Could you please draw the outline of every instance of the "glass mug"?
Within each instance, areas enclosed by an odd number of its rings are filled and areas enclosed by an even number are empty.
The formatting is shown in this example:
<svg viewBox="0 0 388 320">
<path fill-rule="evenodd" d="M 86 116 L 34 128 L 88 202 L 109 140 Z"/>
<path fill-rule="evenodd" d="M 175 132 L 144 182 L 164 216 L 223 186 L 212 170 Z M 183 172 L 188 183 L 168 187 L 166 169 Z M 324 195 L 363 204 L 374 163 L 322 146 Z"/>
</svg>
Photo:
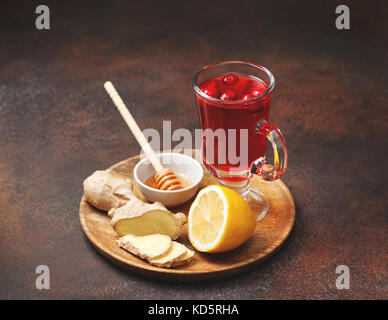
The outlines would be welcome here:
<svg viewBox="0 0 388 320">
<path fill-rule="evenodd" d="M 242 61 L 227 61 L 210 65 L 203 68 L 194 76 L 193 83 L 202 133 L 201 153 L 203 163 L 210 173 L 218 179 L 220 184 L 233 189 L 242 195 L 257 215 L 257 220 L 263 219 L 269 208 L 269 202 L 262 192 L 256 188 L 250 186 L 249 179 L 254 175 L 259 175 L 265 180 L 273 181 L 280 178 L 286 172 L 288 157 L 285 141 L 279 129 L 269 122 L 269 116 L 271 101 L 275 80 L 271 72 L 262 66 Z M 266 159 L 267 149 L 267 141 L 269 141 L 273 149 L 274 164 L 268 163 Z"/>
</svg>

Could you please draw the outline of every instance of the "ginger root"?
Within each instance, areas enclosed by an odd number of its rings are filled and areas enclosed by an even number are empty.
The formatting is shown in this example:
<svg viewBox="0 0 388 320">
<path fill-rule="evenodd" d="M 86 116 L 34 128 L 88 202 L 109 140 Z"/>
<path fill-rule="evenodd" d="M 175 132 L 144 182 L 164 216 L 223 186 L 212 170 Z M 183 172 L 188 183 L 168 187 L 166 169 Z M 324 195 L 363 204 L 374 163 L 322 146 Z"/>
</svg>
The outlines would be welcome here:
<svg viewBox="0 0 388 320">
<path fill-rule="evenodd" d="M 193 257 L 194 255 L 194 251 L 190 250 L 191 249 L 186 248 L 186 254 L 180 259 L 173 262 L 171 266 L 174 267 L 179 266 L 190 261 Z"/>
<path fill-rule="evenodd" d="M 145 259 L 151 264 L 159 267 L 163 267 L 167 268 L 177 266 L 187 262 L 193 257 L 194 252 L 174 240 L 180 236 L 182 227 L 187 221 L 186 215 L 182 213 L 173 214 L 162 204 L 158 202 L 152 203 L 146 203 L 136 197 L 132 190 L 132 185 L 130 180 L 118 177 L 106 170 L 104 171 L 99 170 L 95 172 L 84 181 L 84 194 L 87 201 L 95 207 L 104 211 L 108 211 L 108 215 L 112 217 L 111 224 L 120 238 L 116 241 L 118 245 L 133 254 Z"/>
<path fill-rule="evenodd" d="M 179 212 L 174 215 L 176 219 L 180 222 L 182 226 L 188 222 L 187 216 L 183 213 Z"/>
<path fill-rule="evenodd" d="M 115 241 L 119 244 L 119 246 L 133 254 L 147 260 L 151 264 L 160 267 L 166 268 L 179 266 L 189 261 L 194 256 L 194 252 L 183 245 L 175 241 L 171 241 L 169 236 L 161 234 L 150 234 L 152 235 L 140 236 L 126 235 Z"/>
<path fill-rule="evenodd" d="M 171 246 L 171 239 L 169 236 L 161 234 L 151 234 L 153 235 L 139 236 L 127 235 L 122 237 L 118 240 L 116 240 L 120 247 L 124 248 L 131 253 L 136 255 L 142 258 L 147 260 L 160 258 L 168 252 Z"/>
<path fill-rule="evenodd" d="M 111 223 L 118 235 L 123 236 L 130 234 L 137 236 L 140 236 L 152 234 L 164 234 L 170 236 L 171 239 L 176 239 L 180 236 L 181 230 L 181 222 L 169 211 L 160 203 L 156 202 L 151 204 L 145 203 L 138 199 L 131 199 L 124 205 L 116 209 L 112 210 L 113 216 Z"/>
<path fill-rule="evenodd" d="M 180 260 L 186 255 L 187 249 L 184 245 L 179 243 L 175 241 L 172 241 L 171 246 L 169 250 L 166 254 L 159 258 L 153 259 L 148 260 L 151 264 L 156 266 L 159 267 L 169 268 L 170 267 L 176 262 Z"/>
<path fill-rule="evenodd" d="M 117 177 L 105 170 L 97 170 L 83 182 L 84 188 L 84 193 L 87 201 L 95 207 L 104 211 L 109 211 L 113 208 L 117 208 L 125 204 L 128 200 L 136 198 L 132 190 L 132 184 L 130 180 Z"/>
</svg>

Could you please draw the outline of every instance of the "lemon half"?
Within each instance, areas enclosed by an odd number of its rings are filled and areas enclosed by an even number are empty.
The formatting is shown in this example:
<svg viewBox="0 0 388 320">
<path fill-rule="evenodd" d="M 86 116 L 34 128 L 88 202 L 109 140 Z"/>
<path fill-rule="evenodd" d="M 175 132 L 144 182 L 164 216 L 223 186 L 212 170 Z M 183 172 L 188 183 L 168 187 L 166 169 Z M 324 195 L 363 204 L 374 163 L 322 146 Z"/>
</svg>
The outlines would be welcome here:
<svg viewBox="0 0 388 320">
<path fill-rule="evenodd" d="M 190 242 L 198 251 L 205 252 L 222 252 L 234 249 L 239 246 L 249 238 L 255 229 L 256 225 L 256 218 L 248 205 L 241 195 L 231 189 L 217 185 L 210 185 L 200 191 L 190 208 L 188 218 L 188 234 Z"/>
</svg>

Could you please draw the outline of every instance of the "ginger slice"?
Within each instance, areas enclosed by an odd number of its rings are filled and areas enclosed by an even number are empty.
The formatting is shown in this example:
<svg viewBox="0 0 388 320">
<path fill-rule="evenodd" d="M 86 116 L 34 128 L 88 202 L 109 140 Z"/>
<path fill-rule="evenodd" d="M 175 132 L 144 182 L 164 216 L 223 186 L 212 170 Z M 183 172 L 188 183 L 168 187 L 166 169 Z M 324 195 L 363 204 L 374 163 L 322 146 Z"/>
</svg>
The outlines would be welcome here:
<svg viewBox="0 0 388 320">
<path fill-rule="evenodd" d="M 190 250 L 191 249 L 186 248 L 186 254 L 180 259 L 172 263 L 173 268 L 174 267 L 179 266 L 185 263 L 190 261 L 193 257 L 194 255 L 194 251 Z"/>
<path fill-rule="evenodd" d="M 156 202 L 152 204 L 145 203 L 138 199 L 130 200 L 124 205 L 114 210 L 111 222 L 112 225 L 119 236 L 124 236 L 130 234 L 137 236 L 140 236 L 152 234 L 162 234 L 170 236 L 171 239 L 176 239 L 180 236 L 181 230 L 181 224 L 175 216 L 170 212 L 160 203 Z"/>
<path fill-rule="evenodd" d="M 131 253 L 136 255 L 144 259 L 156 259 L 166 254 L 170 249 L 172 241 L 170 237 L 166 235 L 160 234 L 151 234 L 153 235 L 139 236 L 127 235 L 122 237 L 118 240 L 116 240 L 120 247 L 124 248 Z"/>
<path fill-rule="evenodd" d="M 104 211 L 109 211 L 113 208 L 119 207 L 125 204 L 128 200 L 136 198 L 132 190 L 132 184 L 130 180 L 121 178 L 105 170 L 97 170 L 83 182 L 84 188 L 84 193 L 87 201 L 95 207 Z"/>
<path fill-rule="evenodd" d="M 169 250 L 166 254 L 161 257 L 156 259 L 152 259 L 148 260 L 150 264 L 154 265 L 158 267 L 168 268 L 172 266 L 174 262 L 178 261 L 186 255 L 187 249 L 184 245 L 179 243 L 175 241 L 172 241 L 171 246 Z"/>
</svg>

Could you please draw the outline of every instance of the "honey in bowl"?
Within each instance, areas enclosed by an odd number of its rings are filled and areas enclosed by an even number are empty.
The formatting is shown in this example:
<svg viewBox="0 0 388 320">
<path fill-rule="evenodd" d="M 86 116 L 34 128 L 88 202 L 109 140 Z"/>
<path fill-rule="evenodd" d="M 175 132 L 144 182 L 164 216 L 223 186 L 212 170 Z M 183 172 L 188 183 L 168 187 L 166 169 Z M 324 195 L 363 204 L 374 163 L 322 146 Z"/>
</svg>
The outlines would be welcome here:
<svg viewBox="0 0 388 320">
<path fill-rule="evenodd" d="M 176 176 L 179 180 L 183 189 L 188 187 L 192 185 L 192 182 L 185 176 L 181 174 L 175 174 Z M 150 187 L 158 190 L 156 182 L 155 175 L 152 175 L 151 177 L 146 180 L 145 184 Z"/>
</svg>

